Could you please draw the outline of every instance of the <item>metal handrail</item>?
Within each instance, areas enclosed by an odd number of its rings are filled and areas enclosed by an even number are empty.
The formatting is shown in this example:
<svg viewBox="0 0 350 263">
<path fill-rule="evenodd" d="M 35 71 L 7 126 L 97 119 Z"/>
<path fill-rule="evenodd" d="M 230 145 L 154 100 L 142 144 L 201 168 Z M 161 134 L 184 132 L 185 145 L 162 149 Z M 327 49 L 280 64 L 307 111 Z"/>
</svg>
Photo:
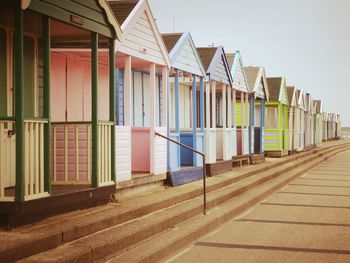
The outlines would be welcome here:
<svg viewBox="0 0 350 263">
<path fill-rule="evenodd" d="M 195 153 L 201 156 L 203 160 L 203 172 L 202 176 L 203 184 L 203 215 L 205 215 L 207 214 L 207 210 L 206 191 L 206 175 L 205 158 L 205 154 L 195 149 L 172 139 L 157 132 L 155 132 L 155 136 L 158 136 L 169 141 L 178 145 Z"/>
</svg>

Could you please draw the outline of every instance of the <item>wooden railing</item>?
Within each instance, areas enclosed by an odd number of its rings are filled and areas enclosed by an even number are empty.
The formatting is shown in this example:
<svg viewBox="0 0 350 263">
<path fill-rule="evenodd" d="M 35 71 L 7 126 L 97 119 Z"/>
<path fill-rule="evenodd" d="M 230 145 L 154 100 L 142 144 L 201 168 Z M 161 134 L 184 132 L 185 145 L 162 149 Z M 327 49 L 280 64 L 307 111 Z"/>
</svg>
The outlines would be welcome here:
<svg viewBox="0 0 350 263">
<path fill-rule="evenodd" d="M 111 138 L 112 130 L 113 122 L 101 122 L 98 124 L 99 132 L 99 153 L 98 151 L 100 163 L 99 172 L 99 178 L 98 180 L 99 186 L 109 185 L 114 184 L 114 183 L 112 179 L 111 162 L 112 161 L 111 156 Z"/>
<path fill-rule="evenodd" d="M 25 120 L 24 123 L 24 188 L 25 200 L 41 197 L 48 194 L 44 192 L 44 127 L 48 122 L 47 120 L 35 119 L 31 120 Z"/>
<path fill-rule="evenodd" d="M 14 134 L 14 120 L 0 120 L 0 201 L 13 201 L 14 197 L 6 196 L 5 192 L 5 188 L 10 187 L 14 187 L 15 185 L 15 154 L 15 144 L 16 142 Z"/>
</svg>

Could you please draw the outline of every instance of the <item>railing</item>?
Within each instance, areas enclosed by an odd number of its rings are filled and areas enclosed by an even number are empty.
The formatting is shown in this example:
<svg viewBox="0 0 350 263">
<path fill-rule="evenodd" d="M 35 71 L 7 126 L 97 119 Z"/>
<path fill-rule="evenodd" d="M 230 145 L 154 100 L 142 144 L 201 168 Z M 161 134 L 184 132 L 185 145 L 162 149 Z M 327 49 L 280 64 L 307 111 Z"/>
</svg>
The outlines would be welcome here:
<svg viewBox="0 0 350 263">
<path fill-rule="evenodd" d="M 100 186 L 110 185 L 114 183 L 112 179 L 111 162 L 112 161 L 111 156 L 111 150 L 112 126 L 115 124 L 112 122 L 101 122 L 98 124 L 99 134 L 99 153 L 98 151 L 100 163 L 99 166 L 99 177 L 98 181 Z"/>
<path fill-rule="evenodd" d="M 44 126 L 49 122 L 46 120 L 25 120 L 24 123 L 24 188 L 25 200 L 41 197 L 48 194 L 44 192 Z"/>
<path fill-rule="evenodd" d="M 88 184 L 91 182 L 91 147 L 92 143 L 91 141 L 92 137 L 91 132 L 91 123 L 83 122 L 77 122 L 75 123 L 52 123 L 51 135 L 52 155 L 52 174 L 53 184 L 73 184 L 71 183 Z"/>
<path fill-rule="evenodd" d="M 171 139 L 157 132 L 155 132 L 155 136 L 158 136 L 167 140 L 178 145 L 191 151 L 201 156 L 202 157 L 204 166 L 203 167 L 203 176 L 202 174 L 203 182 L 203 214 L 205 215 L 207 214 L 207 210 L 206 193 L 206 175 L 205 158 L 205 154 L 190 147 L 186 145 Z"/>
<path fill-rule="evenodd" d="M 16 173 L 15 166 L 16 168 L 15 160 L 16 160 L 15 156 L 15 152 L 16 142 L 14 134 L 14 120 L 0 120 L 0 200 L 5 201 L 13 201 L 15 197 L 7 197 L 5 193 L 5 188 L 15 186 L 15 171 Z"/>
</svg>

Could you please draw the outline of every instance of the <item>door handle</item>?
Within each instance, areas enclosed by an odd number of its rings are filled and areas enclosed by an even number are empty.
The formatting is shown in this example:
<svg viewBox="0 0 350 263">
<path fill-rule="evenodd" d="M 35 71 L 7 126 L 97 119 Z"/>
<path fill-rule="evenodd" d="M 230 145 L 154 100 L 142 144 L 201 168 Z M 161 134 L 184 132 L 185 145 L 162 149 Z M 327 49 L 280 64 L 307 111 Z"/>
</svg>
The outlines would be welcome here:
<svg viewBox="0 0 350 263">
<path fill-rule="evenodd" d="M 12 130 L 8 130 L 8 133 L 7 131 L 8 134 L 9 139 L 10 138 L 16 134 L 16 132 L 13 128 Z"/>
</svg>

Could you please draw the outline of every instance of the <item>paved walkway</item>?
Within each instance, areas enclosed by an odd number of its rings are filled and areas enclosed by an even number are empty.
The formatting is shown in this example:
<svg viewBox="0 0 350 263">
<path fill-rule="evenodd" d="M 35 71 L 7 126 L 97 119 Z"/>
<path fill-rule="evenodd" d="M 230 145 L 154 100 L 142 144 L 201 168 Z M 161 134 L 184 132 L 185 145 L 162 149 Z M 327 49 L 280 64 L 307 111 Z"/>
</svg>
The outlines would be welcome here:
<svg viewBox="0 0 350 263">
<path fill-rule="evenodd" d="M 240 217 L 235 219 L 218 230 L 199 240 L 190 247 L 169 260 L 169 262 L 239 262 L 270 262 L 350 262 L 350 150 L 334 157 L 319 165 L 306 174 L 297 179 L 283 189 L 275 193 L 259 205 Z"/>
</svg>

